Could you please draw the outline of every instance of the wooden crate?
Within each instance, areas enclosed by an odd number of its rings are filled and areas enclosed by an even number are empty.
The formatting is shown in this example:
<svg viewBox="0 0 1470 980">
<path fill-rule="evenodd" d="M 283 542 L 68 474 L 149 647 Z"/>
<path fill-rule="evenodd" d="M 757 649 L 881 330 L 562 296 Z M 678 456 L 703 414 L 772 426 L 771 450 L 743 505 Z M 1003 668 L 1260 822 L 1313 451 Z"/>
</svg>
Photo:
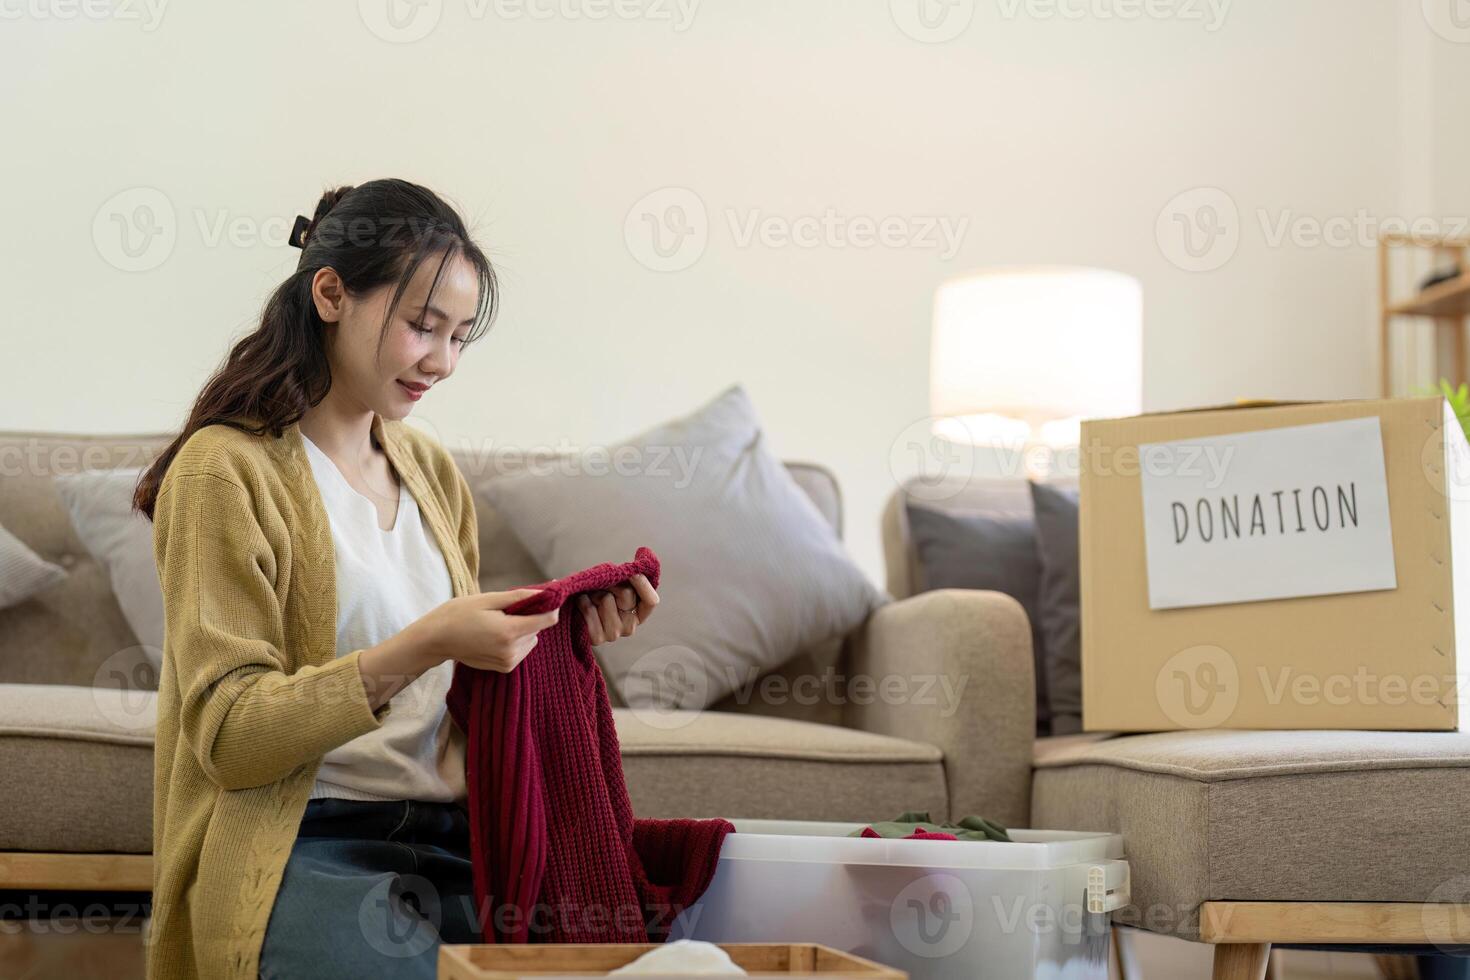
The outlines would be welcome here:
<svg viewBox="0 0 1470 980">
<path fill-rule="evenodd" d="M 516 980 L 552 976 L 599 977 L 638 958 L 659 944 L 543 944 L 537 945 L 445 944 L 439 948 L 438 980 Z M 810 976 L 856 978 L 863 980 L 908 980 L 907 973 L 816 943 L 720 943 L 720 947 L 753 978 L 785 978 Z"/>
</svg>

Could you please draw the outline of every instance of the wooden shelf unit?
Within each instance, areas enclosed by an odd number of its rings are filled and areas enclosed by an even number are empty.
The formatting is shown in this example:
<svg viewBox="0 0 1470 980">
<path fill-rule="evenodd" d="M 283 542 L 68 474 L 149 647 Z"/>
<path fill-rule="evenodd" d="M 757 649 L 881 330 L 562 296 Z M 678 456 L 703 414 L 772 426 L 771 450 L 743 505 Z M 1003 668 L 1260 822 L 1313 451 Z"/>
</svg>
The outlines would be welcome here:
<svg viewBox="0 0 1470 980">
<path fill-rule="evenodd" d="M 1434 377 L 1420 379 L 1427 387 L 1436 387 L 1441 376 L 1456 385 L 1470 380 L 1470 367 L 1467 363 L 1466 326 L 1470 316 L 1470 237 L 1431 236 L 1384 233 L 1378 241 L 1380 276 L 1380 362 L 1381 396 L 1390 398 L 1399 393 L 1392 391 L 1392 359 L 1395 321 L 1403 318 L 1428 319 L 1434 323 Z M 1393 288 L 1395 255 L 1402 255 L 1409 275 L 1416 284 L 1434 271 L 1458 266 L 1460 274 L 1452 279 L 1396 297 Z"/>
</svg>

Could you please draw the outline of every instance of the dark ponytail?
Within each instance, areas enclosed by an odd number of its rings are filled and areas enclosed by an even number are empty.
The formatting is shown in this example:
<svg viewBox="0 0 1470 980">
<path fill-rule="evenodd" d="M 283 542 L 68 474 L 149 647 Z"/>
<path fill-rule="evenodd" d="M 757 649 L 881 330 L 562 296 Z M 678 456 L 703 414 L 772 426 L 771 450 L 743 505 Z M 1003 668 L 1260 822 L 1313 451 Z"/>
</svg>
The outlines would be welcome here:
<svg viewBox="0 0 1470 980">
<path fill-rule="evenodd" d="M 380 352 L 399 301 L 419 266 L 430 256 L 440 257 L 430 296 L 450 258 L 462 254 L 478 271 L 479 298 L 474 327 L 466 338 L 466 345 L 480 338 L 494 320 L 498 307 L 498 284 L 494 270 L 480 248 L 472 240 L 456 210 L 427 188 L 401 179 L 384 179 L 327 190 L 321 197 L 305 231 L 297 270 L 277 287 L 266 303 L 259 328 L 236 343 L 198 396 L 181 431 L 141 475 L 132 504 L 152 521 L 159 485 L 178 450 L 197 429 L 222 423 L 255 435 L 277 435 L 325 397 L 332 384 L 321 322 L 311 296 L 311 282 L 317 270 L 329 266 L 340 276 L 347 292 L 355 296 L 397 282 L 377 344 Z"/>
</svg>

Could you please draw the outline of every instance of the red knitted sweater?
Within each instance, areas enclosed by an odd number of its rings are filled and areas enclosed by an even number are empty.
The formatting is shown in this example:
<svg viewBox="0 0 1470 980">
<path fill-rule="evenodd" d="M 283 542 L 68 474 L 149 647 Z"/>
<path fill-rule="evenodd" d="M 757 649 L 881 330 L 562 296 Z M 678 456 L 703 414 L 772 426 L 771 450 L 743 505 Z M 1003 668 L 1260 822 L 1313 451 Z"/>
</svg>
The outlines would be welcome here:
<svg viewBox="0 0 1470 980">
<path fill-rule="evenodd" d="M 726 819 L 645 819 L 632 816 L 605 681 L 592 649 L 586 623 L 573 600 L 579 593 L 614 587 L 640 572 L 657 588 L 660 562 L 650 549 L 640 546 L 632 563 L 603 563 L 561 579 L 524 587 L 544 590 L 504 609 L 509 614 L 534 614 L 562 606 L 557 624 L 541 632 L 534 650 L 511 672 L 484 671 L 457 662 L 446 702 L 454 720 L 467 735 L 466 766 L 472 864 L 477 916 L 485 942 L 663 942 L 676 916 L 703 893 L 713 875 L 724 836 L 735 829 Z"/>
</svg>

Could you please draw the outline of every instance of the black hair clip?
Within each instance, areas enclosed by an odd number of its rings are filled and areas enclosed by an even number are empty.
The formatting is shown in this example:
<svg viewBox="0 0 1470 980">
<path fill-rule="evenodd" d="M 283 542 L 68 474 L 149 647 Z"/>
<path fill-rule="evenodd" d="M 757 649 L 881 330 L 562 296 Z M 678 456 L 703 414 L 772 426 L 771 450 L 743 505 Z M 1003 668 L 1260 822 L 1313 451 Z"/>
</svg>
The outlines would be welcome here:
<svg viewBox="0 0 1470 980">
<path fill-rule="evenodd" d="M 288 243 L 295 247 L 304 249 L 305 245 L 306 232 L 311 220 L 303 215 L 298 215 L 296 218 L 288 239 Z"/>
</svg>

